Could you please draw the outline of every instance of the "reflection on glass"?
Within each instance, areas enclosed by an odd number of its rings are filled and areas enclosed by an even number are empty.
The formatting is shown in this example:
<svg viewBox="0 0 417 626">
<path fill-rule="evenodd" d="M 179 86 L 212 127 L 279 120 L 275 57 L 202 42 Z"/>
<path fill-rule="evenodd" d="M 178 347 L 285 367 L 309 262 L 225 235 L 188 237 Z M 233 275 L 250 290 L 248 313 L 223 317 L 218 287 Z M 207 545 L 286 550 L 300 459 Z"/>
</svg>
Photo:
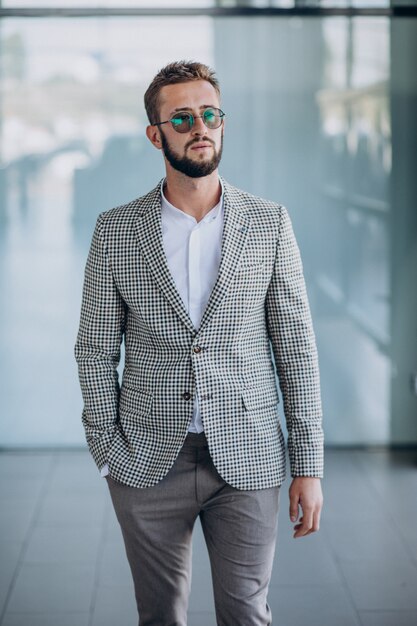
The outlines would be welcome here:
<svg viewBox="0 0 417 626">
<path fill-rule="evenodd" d="M 215 0 L 77 0 L 77 3 L 70 0 L 2 0 L 2 6 L 11 8 L 26 7 L 59 8 L 80 8 L 84 7 L 101 8 L 111 7 L 130 8 L 134 7 L 141 8 L 192 8 L 211 7 L 216 4 Z"/>
<path fill-rule="evenodd" d="M 310 7 L 327 8 L 388 8 L 391 0 L 77 0 L 76 4 L 70 0 L 3 0 L 2 6 L 9 8 L 35 7 L 50 8 L 79 8 L 83 7 L 100 8 L 151 8 L 155 9 L 166 8 L 170 9 L 181 8 L 195 9 L 200 8 L 267 8 L 271 7 L 276 8 Z M 412 5 L 416 0 L 395 0 L 394 4 Z"/>
<path fill-rule="evenodd" d="M 221 173 L 233 184 L 288 206 L 302 254 L 319 348 L 327 441 L 385 442 L 389 434 L 389 362 L 386 353 L 389 337 L 389 186 L 391 167 L 391 144 L 389 104 L 389 24 L 385 18 L 303 18 L 184 18 L 6 19 L 1 23 L 0 46 L 2 74 L 1 137 L 0 289 L 8 306 L 2 308 L 0 348 L 4 356 L 0 387 L 5 418 L 0 425 L 0 442 L 4 445 L 84 442 L 80 419 L 81 402 L 72 351 L 78 322 L 84 264 L 97 213 L 128 201 L 150 190 L 163 175 L 162 158 L 145 139 L 144 91 L 157 70 L 172 59 L 197 58 L 216 67 L 222 87 L 222 106 L 228 116 Z"/>
<path fill-rule="evenodd" d="M 194 57 L 196 49 L 202 61 L 212 64 L 212 23 L 204 17 L 192 19 L 119 19 L 51 20 L 9 19 L 2 22 L 0 48 L 3 85 L 1 113 L 2 207 L 0 217 L 0 287 L 3 299 L 0 349 L 3 355 L 0 388 L 5 419 L 1 423 L 0 440 L 3 445 L 83 442 L 79 421 L 81 402 L 72 355 L 78 321 L 83 270 L 95 220 L 100 212 L 139 196 L 154 186 L 163 175 L 162 157 L 148 142 L 144 133 L 147 122 L 143 105 L 143 92 L 157 70 L 169 60 Z"/>
<path fill-rule="evenodd" d="M 389 185 L 391 170 L 391 142 L 389 100 L 389 24 L 384 18 L 339 20 L 333 30 L 330 20 L 323 26 L 327 53 L 325 67 L 326 84 L 317 94 L 322 129 L 320 146 L 323 208 L 321 214 L 327 249 L 317 278 L 325 301 L 336 310 L 342 308 L 346 313 L 346 324 L 334 326 L 338 330 L 337 345 L 341 347 L 340 359 L 350 359 L 343 379 L 343 390 L 336 386 L 336 393 L 346 401 L 355 415 L 355 401 L 362 388 L 361 405 L 370 419 L 367 423 L 382 440 L 387 436 L 389 373 L 388 361 L 382 354 L 389 352 L 389 278 L 389 236 L 390 220 Z M 383 394 L 382 402 L 372 402 L 371 398 L 380 398 Z M 362 433 L 366 432 L 366 427 L 362 424 Z M 329 359 L 333 350 L 329 346 Z M 332 405 L 336 411 L 336 398 Z"/>
</svg>

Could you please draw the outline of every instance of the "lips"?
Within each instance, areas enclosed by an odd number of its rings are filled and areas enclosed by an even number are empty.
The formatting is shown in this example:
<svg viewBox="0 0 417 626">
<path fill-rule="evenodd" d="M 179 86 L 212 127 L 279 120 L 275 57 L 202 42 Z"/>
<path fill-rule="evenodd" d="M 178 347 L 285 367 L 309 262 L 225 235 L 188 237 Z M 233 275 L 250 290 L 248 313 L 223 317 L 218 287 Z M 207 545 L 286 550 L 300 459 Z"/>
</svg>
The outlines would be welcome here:
<svg viewBox="0 0 417 626">
<path fill-rule="evenodd" d="M 197 143 L 199 144 L 195 144 L 191 145 L 191 149 L 193 150 L 197 150 L 206 148 L 210 148 L 212 147 L 211 144 L 203 143 Z"/>
</svg>

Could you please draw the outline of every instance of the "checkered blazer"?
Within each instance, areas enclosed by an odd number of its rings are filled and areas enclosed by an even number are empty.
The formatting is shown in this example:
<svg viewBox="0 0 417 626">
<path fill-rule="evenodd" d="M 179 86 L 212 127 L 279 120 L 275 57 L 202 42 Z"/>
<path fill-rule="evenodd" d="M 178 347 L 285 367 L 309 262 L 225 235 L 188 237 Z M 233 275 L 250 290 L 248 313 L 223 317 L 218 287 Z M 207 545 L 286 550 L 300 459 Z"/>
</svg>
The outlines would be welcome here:
<svg viewBox="0 0 417 626">
<path fill-rule="evenodd" d="M 172 466 L 184 442 L 192 416 L 194 398 L 198 391 L 201 414 L 210 454 L 217 470 L 226 482 L 239 489 L 257 489 L 280 485 L 286 477 L 285 444 L 278 413 L 279 400 L 271 346 L 282 393 L 287 430 L 291 475 L 323 476 L 323 438 L 318 357 L 299 251 L 286 208 L 235 188 L 222 179 L 224 187 L 224 224 L 221 261 L 218 276 L 198 329 L 192 323 L 168 267 L 162 240 L 160 183 L 147 195 L 102 213 L 98 217 L 86 265 L 80 324 L 75 349 L 84 404 L 82 419 L 89 449 L 99 469 L 108 462 L 110 476 L 131 487 L 149 487 L 160 481 Z M 117 370 L 123 337 L 125 342 L 125 365 L 120 386 Z"/>
</svg>

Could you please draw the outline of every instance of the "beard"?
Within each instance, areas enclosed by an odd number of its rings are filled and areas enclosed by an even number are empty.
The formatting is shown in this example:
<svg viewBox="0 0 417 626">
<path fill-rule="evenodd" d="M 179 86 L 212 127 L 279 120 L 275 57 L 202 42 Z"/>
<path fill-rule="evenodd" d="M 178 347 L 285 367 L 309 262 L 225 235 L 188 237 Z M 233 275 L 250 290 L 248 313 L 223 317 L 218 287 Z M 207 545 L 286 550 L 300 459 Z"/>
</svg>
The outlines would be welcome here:
<svg viewBox="0 0 417 626">
<path fill-rule="evenodd" d="M 180 156 L 172 150 L 162 130 L 160 129 L 162 148 L 165 156 L 167 160 L 174 169 L 192 178 L 197 178 L 206 176 L 212 173 L 218 166 L 221 159 L 223 147 L 223 130 L 221 136 L 221 143 L 218 151 L 215 150 L 214 144 L 211 140 L 202 138 L 189 142 L 184 149 L 185 150 L 194 143 L 207 142 L 213 145 L 213 155 L 209 160 L 201 161 L 202 162 L 195 161 L 186 156 Z"/>
</svg>

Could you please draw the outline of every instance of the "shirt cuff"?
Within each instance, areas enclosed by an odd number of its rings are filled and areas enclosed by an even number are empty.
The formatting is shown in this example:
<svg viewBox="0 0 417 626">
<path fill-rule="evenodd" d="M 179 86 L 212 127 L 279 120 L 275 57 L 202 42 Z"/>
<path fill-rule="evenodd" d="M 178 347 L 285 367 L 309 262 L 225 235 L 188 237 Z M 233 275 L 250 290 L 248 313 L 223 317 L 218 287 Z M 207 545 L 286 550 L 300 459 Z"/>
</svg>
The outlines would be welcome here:
<svg viewBox="0 0 417 626">
<path fill-rule="evenodd" d="M 101 468 L 100 475 L 102 477 L 104 477 L 109 474 L 109 472 L 108 465 L 106 464 Z"/>
</svg>

